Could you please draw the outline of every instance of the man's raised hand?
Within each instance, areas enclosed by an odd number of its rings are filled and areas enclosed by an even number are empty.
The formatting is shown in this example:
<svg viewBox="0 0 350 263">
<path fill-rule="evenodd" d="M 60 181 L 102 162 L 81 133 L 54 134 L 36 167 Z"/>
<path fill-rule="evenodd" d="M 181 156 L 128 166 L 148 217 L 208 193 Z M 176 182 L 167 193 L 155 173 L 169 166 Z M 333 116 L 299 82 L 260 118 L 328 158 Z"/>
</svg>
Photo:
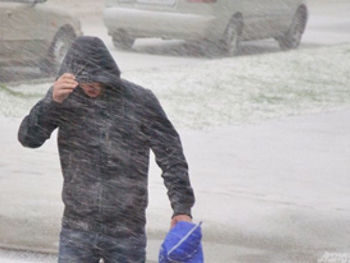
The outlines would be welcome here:
<svg viewBox="0 0 350 263">
<path fill-rule="evenodd" d="M 69 73 L 65 73 L 54 83 L 53 94 L 53 100 L 59 103 L 62 103 L 73 91 L 78 85 L 78 82 L 75 80 L 75 76 Z"/>
</svg>

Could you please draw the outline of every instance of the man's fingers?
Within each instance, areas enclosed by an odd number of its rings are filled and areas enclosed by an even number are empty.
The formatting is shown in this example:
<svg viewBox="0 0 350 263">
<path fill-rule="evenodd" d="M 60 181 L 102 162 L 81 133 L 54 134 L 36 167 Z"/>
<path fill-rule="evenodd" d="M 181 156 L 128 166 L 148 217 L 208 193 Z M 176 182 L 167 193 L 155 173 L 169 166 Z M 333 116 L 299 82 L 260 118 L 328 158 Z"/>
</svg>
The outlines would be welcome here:
<svg viewBox="0 0 350 263">
<path fill-rule="evenodd" d="M 65 89 L 67 90 L 62 90 L 56 92 L 58 93 L 54 94 L 57 96 L 55 97 L 63 97 L 67 96 L 74 91 L 72 90 L 74 89 Z"/>
<path fill-rule="evenodd" d="M 61 87 L 56 87 L 54 90 L 54 96 L 61 96 L 63 95 L 72 93 L 75 88 L 75 86 L 63 86 Z"/>
<path fill-rule="evenodd" d="M 73 89 L 77 87 L 77 83 L 58 83 L 56 86 L 56 88 L 61 89 Z"/>
<path fill-rule="evenodd" d="M 69 73 L 65 73 L 54 83 L 53 98 L 56 102 L 62 103 L 73 91 L 78 85 L 78 81 L 75 81 L 75 77 L 74 75 Z"/>
<path fill-rule="evenodd" d="M 62 88 L 64 89 L 59 89 L 55 92 L 61 94 L 62 93 L 73 92 L 74 88 Z"/>
<path fill-rule="evenodd" d="M 77 82 L 73 80 L 64 80 L 62 81 L 57 81 L 55 84 L 55 88 L 58 89 L 70 88 L 74 88 L 78 86 L 78 82 Z"/>
<path fill-rule="evenodd" d="M 75 76 L 73 74 L 69 73 L 64 73 L 55 83 L 54 88 L 57 89 L 73 89 L 77 87 L 79 83 L 75 80 Z"/>
<path fill-rule="evenodd" d="M 58 93 L 56 92 L 67 91 L 71 91 L 75 90 L 76 86 L 70 86 L 64 85 L 66 86 L 56 86 L 54 89 L 54 94 L 55 92 Z"/>
<path fill-rule="evenodd" d="M 59 79 L 75 79 L 75 76 L 73 74 L 69 73 L 65 73 L 62 75 L 61 76 Z"/>
<path fill-rule="evenodd" d="M 78 83 L 75 79 L 69 78 L 61 78 L 63 79 L 59 79 L 55 82 L 58 83 L 73 83 L 78 84 Z"/>
</svg>

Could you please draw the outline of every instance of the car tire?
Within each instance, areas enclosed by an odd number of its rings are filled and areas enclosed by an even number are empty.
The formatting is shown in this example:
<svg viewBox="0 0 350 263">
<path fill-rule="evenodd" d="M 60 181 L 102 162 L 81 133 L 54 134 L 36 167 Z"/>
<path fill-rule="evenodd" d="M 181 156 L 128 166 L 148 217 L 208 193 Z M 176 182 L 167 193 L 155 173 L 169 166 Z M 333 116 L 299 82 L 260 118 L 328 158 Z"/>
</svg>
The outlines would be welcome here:
<svg viewBox="0 0 350 263">
<path fill-rule="evenodd" d="M 221 50 L 224 51 L 225 55 L 229 56 L 233 56 L 237 55 L 239 51 L 239 47 L 241 39 L 242 27 L 242 23 L 239 19 L 235 18 L 233 18 L 228 25 L 223 38 L 221 42 L 222 47 Z"/>
<path fill-rule="evenodd" d="M 302 10 L 304 9 L 299 9 L 295 15 L 288 31 L 284 36 L 277 38 L 277 40 L 281 49 L 281 50 L 285 50 L 296 49 L 299 47 L 301 40 L 306 24 L 307 17 L 306 13 L 307 12 Z"/>
<path fill-rule="evenodd" d="M 133 38 L 125 34 L 118 33 L 118 34 L 113 35 L 112 38 L 113 43 L 116 48 L 124 50 L 130 50 L 134 44 L 135 40 L 135 38 Z"/>
<path fill-rule="evenodd" d="M 51 75 L 57 74 L 61 64 L 72 42 L 75 37 L 73 33 L 61 31 L 59 31 L 56 35 L 52 44 L 50 48 L 49 53 L 46 59 L 41 63 L 40 68 L 42 72 Z"/>
</svg>

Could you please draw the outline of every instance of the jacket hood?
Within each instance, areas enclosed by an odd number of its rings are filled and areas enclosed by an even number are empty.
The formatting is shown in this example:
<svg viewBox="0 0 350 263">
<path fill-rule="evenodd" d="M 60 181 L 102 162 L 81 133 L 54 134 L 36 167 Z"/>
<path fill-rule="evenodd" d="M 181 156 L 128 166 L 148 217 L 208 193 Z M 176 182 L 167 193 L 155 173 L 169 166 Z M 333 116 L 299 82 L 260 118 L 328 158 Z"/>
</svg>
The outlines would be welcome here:
<svg viewBox="0 0 350 263">
<path fill-rule="evenodd" d="M 102 83 L 108 86 L 113 87 L 120 83 L 120 77 L 121 73 L 117 65 L 108 49 L 105 45 L 102 40 L 96 37 L 82 36 L 75 39 L 71 45 L 61 65 L 59 72 L 59 76 L 65 73 L 69 73 L 73 74 L 78 82 L 97 82 Z"/>
</svg>

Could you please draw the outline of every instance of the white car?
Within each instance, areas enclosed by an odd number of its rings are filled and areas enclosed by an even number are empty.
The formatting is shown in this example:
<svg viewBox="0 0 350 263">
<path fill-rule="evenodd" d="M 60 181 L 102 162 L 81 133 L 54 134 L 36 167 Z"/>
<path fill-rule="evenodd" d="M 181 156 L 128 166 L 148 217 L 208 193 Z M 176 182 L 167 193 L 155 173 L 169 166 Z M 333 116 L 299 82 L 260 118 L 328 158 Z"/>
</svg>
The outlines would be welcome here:
<svg viewBox="0 0 350 263">
<path fill-rule="evenodd" d="M 75 37 L 82 35 L 81 26 L 79 20 L 68 12 L 46 2 L 46 0 L 0 0 L 0 16 L 1 20 L 0 37 L 0 66 L 15 65 L 33 65 L 38 66 L 44 71 L 51 74 L 56 72 L 70 44 Z"/>
<path fill-rule="evenodd" d="M 293 49 L 298 47 L 307 22 L 308 14 L 307 3 L 303 0 L 106 0 L 103 16 L 104 22 L 115 46 L 123 49 L 127 49 L 132 47 L 136 38 L 151 37 L 158 37 L 166 39 L 183 39 L 188 41 L 207 42 L 218 47 L 228 55 L 236 55 L 240 41 L 270 38 L 275 38 L 282 49 Z"/>
</svg>

